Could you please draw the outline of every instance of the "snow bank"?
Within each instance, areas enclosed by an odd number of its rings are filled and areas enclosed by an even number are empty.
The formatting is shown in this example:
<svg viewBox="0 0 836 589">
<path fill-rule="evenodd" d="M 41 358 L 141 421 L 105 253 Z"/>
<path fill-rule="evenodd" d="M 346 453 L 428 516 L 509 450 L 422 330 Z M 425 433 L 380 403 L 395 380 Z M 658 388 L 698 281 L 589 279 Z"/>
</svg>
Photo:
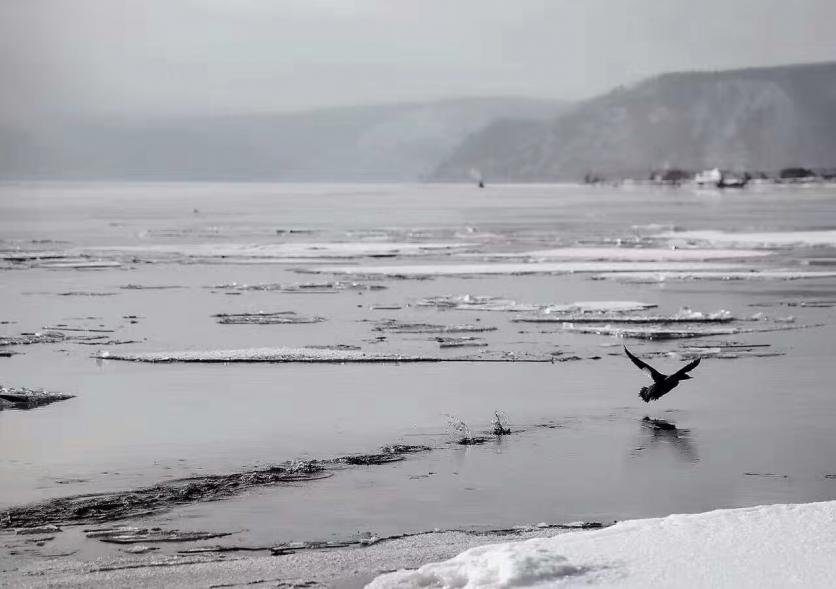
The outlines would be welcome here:
<svg viewBox="0 0 836 589">
<path fill-rule="evenodd" d="M 701 231 L 670 231 L 662 233 L 656 237 L 693 241 L 736 246 L 784 247 L 793 246 L 836 246 L 836 230 L 769 232 L 731 233 L 713 230 L 703 230 Z"/>
<path fill-rule="evenodd" d="M 672 515 L 664 518 L 627 521 L 602 530 L 565 533 L 553 537 L 477 547 L 444 562 L 427 564 L 414 571 L 400 571 L 378 577 L 367 586 L 373 589 L 424 587 L 474 588 L 479 587 L 551 587 L 598 586 L 632 588 L 663 587 L 836 587 L 836 501 L 796 505 L 777 505 L 714 511 L 702 514 Z"/>
<path fill-rule="evenodd" d="M 713 264 L 694 262 L 540 262 L 536 263 L 496 263 L 474 264 L 424 265 L 362 266 L 320 266 L 304 269 L 305 272 L 347 275 L 423 277 L 430 276 L 503 275 L 583 273 L 656 272 L 695 272 L 733 270 L 741 267 L 727 264 Z"/>
<path fill-rule="evenodd" d="M 683 249 L 661 248 L 630 248 L 624 247 L 612 248 L 600 247 L 590 248 L 561 248 L 511 253 L 481 253 L 477 254 L 469 253 L 458 255 L 463 257 L 520 258 L 547 260 L 591 260 L 614 261 L 693 261 L 752 258 L 770 255 L 768 251 L 730 249 Z"/>
</svg>

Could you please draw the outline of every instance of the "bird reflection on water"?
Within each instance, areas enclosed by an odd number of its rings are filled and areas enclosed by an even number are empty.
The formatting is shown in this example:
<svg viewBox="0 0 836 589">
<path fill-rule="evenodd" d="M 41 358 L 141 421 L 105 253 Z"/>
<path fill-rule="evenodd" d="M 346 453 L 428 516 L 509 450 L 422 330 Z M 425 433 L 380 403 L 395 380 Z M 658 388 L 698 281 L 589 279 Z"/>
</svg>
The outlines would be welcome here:
<svg viewBox="0 0 836 589">
<path fill-rule="evenodd" d="M 690 436 L 690 430 L 677 427 L 674 423 L 665 420 L 655 419 L 645 416 L 640 420 L 641 430 L 641 442 L 636 450 L 638 452 L 649 450 L 660 447 L 660 445 L 668 445 L 674 449 L 676 457 L 683 462 L 693 463 L 700 461 L 695 446 Z"/>
</svg>

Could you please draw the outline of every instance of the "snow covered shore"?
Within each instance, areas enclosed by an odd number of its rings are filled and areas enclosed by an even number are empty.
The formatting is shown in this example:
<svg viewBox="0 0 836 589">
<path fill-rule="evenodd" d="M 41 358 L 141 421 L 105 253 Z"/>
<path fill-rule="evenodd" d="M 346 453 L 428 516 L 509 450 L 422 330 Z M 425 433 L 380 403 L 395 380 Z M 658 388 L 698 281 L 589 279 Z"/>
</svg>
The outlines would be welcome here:
<svg viewBox="0 0 836 589">
<path fill-rule="evenodd" d="M 824 503 L 765 506 L 624 522 L 602 530 L 562 531 L 535 528 L 521 532 L 497 531 L 488 535 L 453 531 L 431 532 L 383 541 L 359 548 L 355 546 L 325 550 L 304 550 L 279 557 L 256 553 L 214 552 L 125 554 L 91 558 L 91 553 L 41 558 L 18 556 L 0 562 L 0 587 L 209 587 L 273 584 L 286 587 L 326 586 L 341 589 L 356 589 L 369 582 L 372 589 L 413 587 L 490 588 L 536 587 L 709 587 L 713 588 L 836 587 L 836 501 Z M 5 536 L 6 545 L 19 543 L 20 535 Z M 418 567 L 376 577 L 380 572 Z"/>
<path fill-rule="evenodd" d="M 444 562 L 427 564 L 416 570 L 395 572 L 376 578 L 368 587 L 375 589 L 418 587 L 477 588 L 604 586 L 609 587 L 836 587 L 836 501 L 806 504 L 763 506 L 623 522 L 599 531 L 562 534 L 554 537 L 476 547 Z"/>
</svg>

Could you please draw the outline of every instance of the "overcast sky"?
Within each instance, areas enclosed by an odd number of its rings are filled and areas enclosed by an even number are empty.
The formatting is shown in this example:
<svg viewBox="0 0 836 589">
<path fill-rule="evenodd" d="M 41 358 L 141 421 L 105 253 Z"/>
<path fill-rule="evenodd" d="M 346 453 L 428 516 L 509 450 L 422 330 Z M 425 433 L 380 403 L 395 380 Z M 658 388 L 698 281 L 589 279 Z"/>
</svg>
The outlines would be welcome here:
<svg viewBox="0 0 836 589">
<path fill-rule="evenodd" d="M 573 99 L 591 95 L 654 73 L 687 69 L 715 69 L 836 59 L 836 0 L 177 0 L 0 0 L 0 120 L 27 119 L 50 113 L 148 115 L 294 110 L 314 107 L 480 95 L 522 95 Z"/>
</svg>

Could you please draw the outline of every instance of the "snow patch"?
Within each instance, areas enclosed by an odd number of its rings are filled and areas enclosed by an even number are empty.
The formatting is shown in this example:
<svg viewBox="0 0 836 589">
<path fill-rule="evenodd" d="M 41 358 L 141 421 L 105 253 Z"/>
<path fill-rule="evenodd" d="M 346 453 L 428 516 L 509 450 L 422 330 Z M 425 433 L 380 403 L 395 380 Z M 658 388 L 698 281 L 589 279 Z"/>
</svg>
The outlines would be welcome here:
<svg viewBox="0 0 836 589">
<path fill-rule="evenodd" d="M 372 589 L 386 589 L 419 587 L 484 588 L 614 586 L 628 588 L 665 587 L 831 587 L 836 585 L 836 561 L 832 557 L 836 541 L 836 501 L 796 505 L 772 505 L 622 522 L 603 530 L 570 532 L 551 537 L 476 547 L 446 561 L 427 564 L 416 570 L 395 572 L 379 576 L 367 586 Z"/>
</svg>

